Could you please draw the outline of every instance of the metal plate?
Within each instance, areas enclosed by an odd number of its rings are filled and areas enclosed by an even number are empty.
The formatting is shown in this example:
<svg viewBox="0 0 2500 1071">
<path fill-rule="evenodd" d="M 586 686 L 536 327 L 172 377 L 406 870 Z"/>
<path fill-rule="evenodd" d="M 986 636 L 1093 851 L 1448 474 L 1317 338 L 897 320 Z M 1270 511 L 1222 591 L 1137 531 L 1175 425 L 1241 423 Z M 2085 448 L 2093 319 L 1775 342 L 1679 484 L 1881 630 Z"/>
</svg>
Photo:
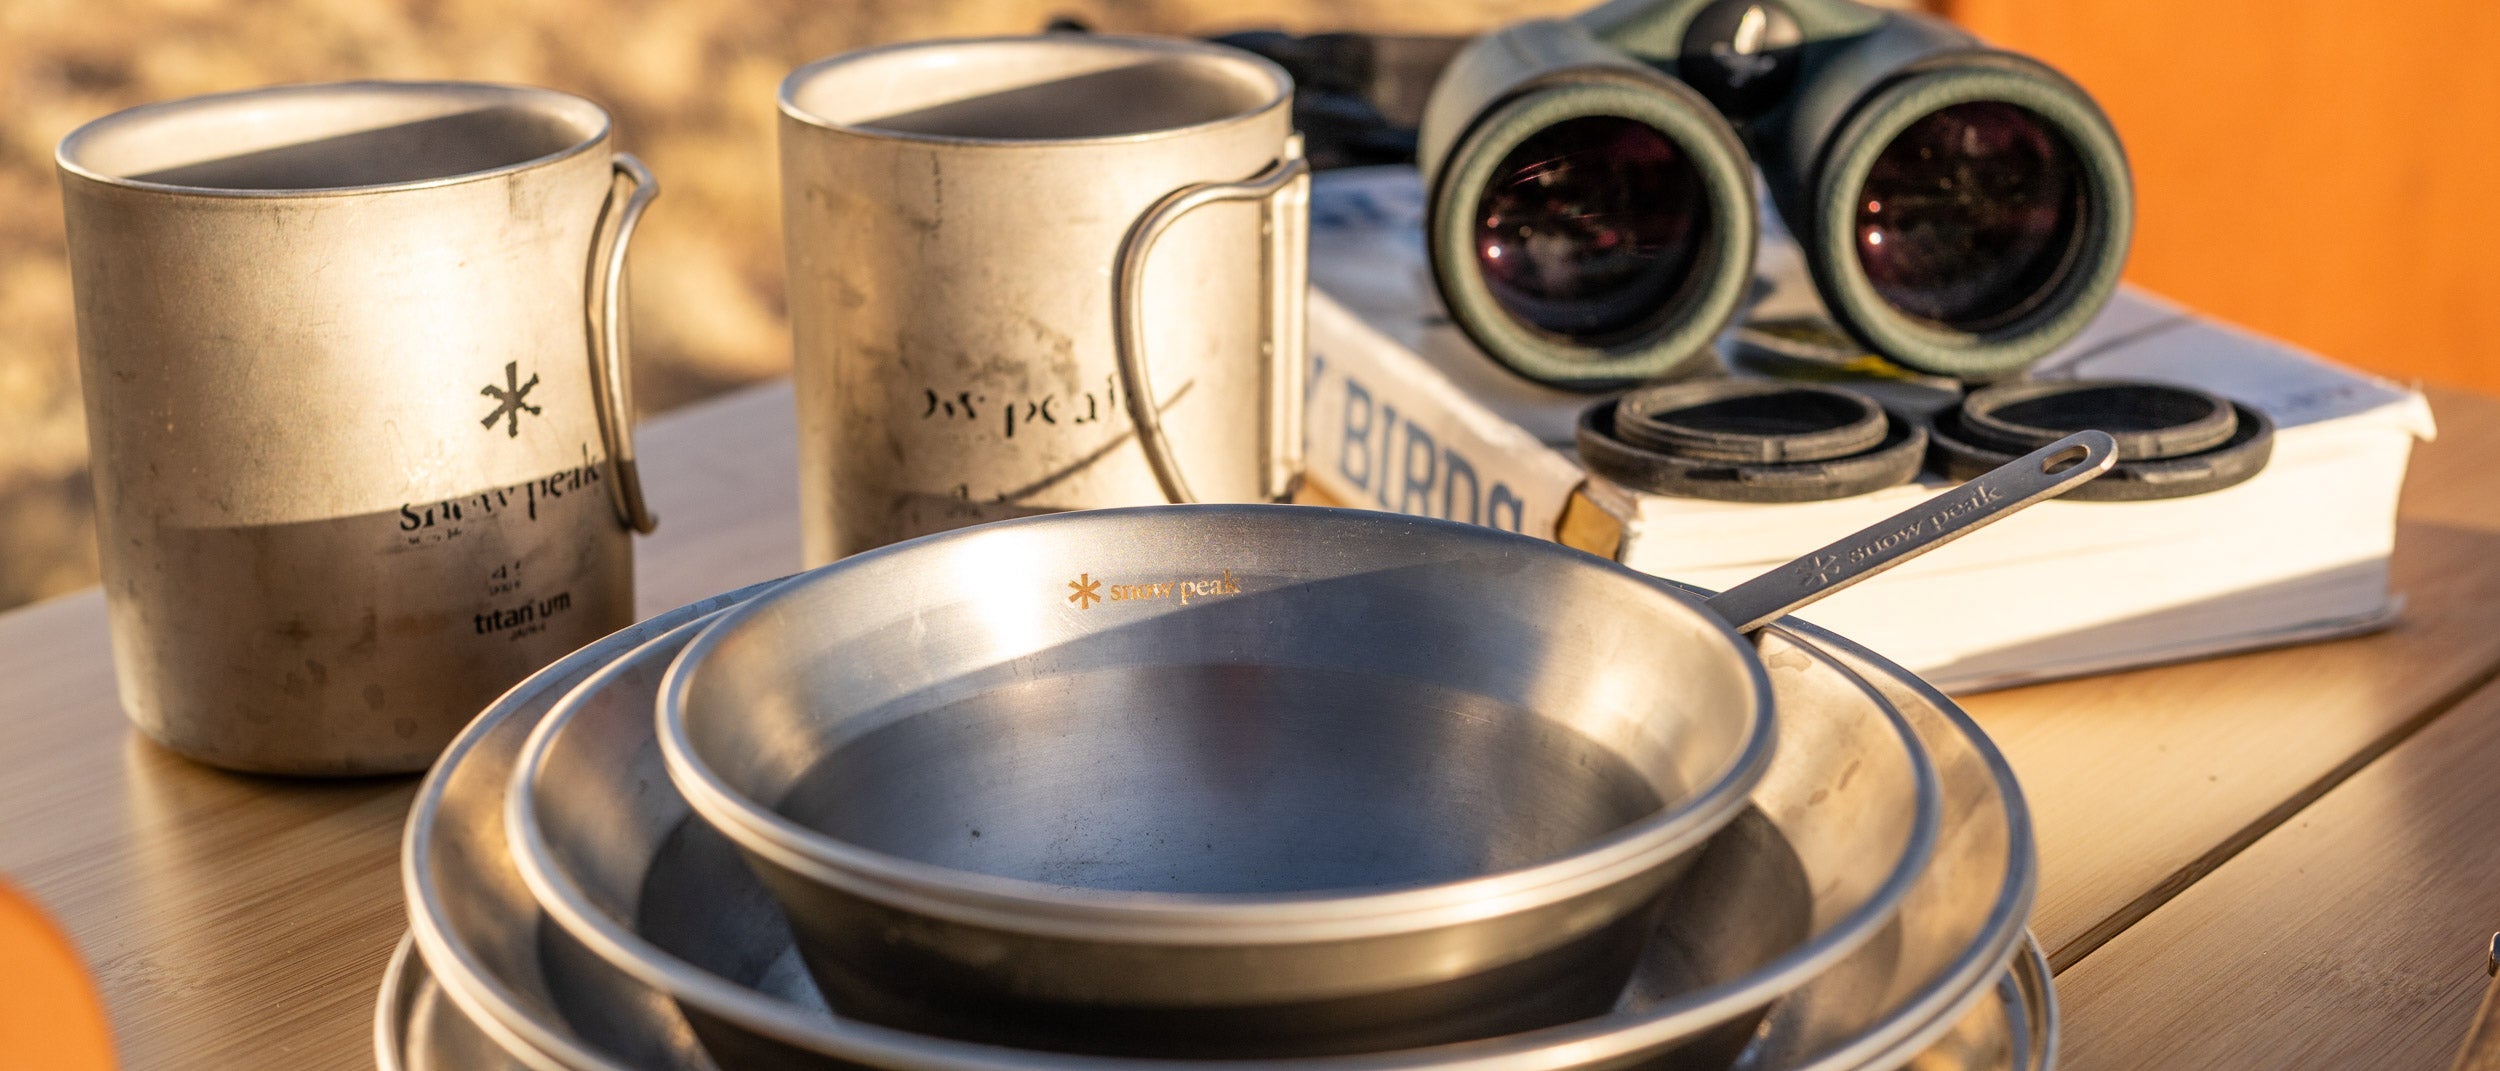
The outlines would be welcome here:
<svg viewBox="0 0 2500 1071">
<path fill-rule="evenodd" d="M 2009 769 L 1968 718 L 1939 694 L 1891 664 L 1826 633 L 1790 621 L 1791 629 L 1866 678 L 1910 720 L 1935 760 L 1950 796 L 1978 803 L 1962 820 L 1946 823 L 1943 853 L 1961 852 L 1963 864 L 1929 868 L 1947 877 L 1920 883 L 1928 917 L 1910 924 L 1930 950 L 1920 957 L 1900 957 L 1905 933 L 1879 936 L 1777 1008 L 1762 1037 L 1789 1039 L 1782 1045 L 1756 1045 L 1743 1066 L 1760 1071 L 1859 1069 L 1917 1052 L 1955 1028 L 1963 1013 L 1985 1000 L 2020 942 L 2035 879 L 2029 823 Z M 502 852 L 503 829 L 435 829 L 429 811 L 454 781 L 503 785 L 524 738 L 562 693 L 634 645 L 754 592 L 750 589 L 676 611 L 579 652 L 511 692 L 470 727 L 422 792 L 410 832 L 406 865 L 416 943 L 465 1019 L 494 1033 L 499 1046 L 533 1069 L 608 1069 L 635 1066 L 586 1046 L 548 998 L 540 953 L 589 954 L 543 918 L 461 917 L 442 902 L 441 886 L 461 882 L 515 896 L 516 877 Z M 417 1006 L 386 990 L 381 1045 L 403 1037 Z M 681 1017 L 655 995 L 624 1014 L 664 1015 L 686 1054 L 695 1052 Z M 457 935 L 480 927 L 510 935 L 501 945 L 531 953 L 520 962 Z M 704 1067 L 698 1057 L 644 1066 Z"/>
<path fill-rule="evenodd" d="M 2054 1071 L 2058 1037 L 2057 1011 L 2047 968 L 2035 942 L 2030 944 L 1980 1002 L 1950 1024 L 1927 1048 L 1890 1067 L 1903 1071 Z M 377 1071 L 533 1071 L 532 1064 L 501 1049 L 476 1023 L 447 999 L 408 937 L 403 939 L 386 972 L 378 1006 L 375 1032 Z"/>
<path fill-rule="evenodd" d="M 1874 939 L 1900 940 L 1894 916 L 1922 874 L 1940 823 L 1941 799 L 1932 770 L 1907 723 L 1853 674 L 1811 648 L 1772 634 L 1759 647 L 1784 716 L 1778 721 L 1781 756 L 1755 791 L 1748 811 L 1715 839 L 1674 889 L 1645 942 L 1622 951 L 1642 960 L 1631 987 L 1615 981 L 1603 996 L 1615 1012 L 1449 1048 L 1378 1047 L 1341 1059 L 1274 1063 L 1278 1068 L 1434 1068 L 1519 1063 L 1604 1068 L 1632 1063 L 1724 1068 L 1746 1044 L 1764 1006 Z M 834 1056 L 864 1065 L 994 1071 L 1032 1066 L 1023 1056 L 879 1030 L 826 1016 L 812 989 L 774 984 L 796 974 L 792 928 L 722 835 L 696 820 L 662 767 L 650 715 L 665 667 L 696 626 L 687 625 L 589 677 L 539 725 L 516 766 L 533 791 L 506 799 L 506 822 L 518 869 L 554 921 L 609 963 L 610 970 L 550 959 L 545 976 L 557 1003 L 592 1043 L 618 1054 L 666 1048 L 640 1024 L 598 1015 L 652 987 L 676 998 L 716 1059 L 744 1066 L 820 1066 Z M 1185 1065 L 1141 1062 L 1136 1071 Z"/>
</svg>

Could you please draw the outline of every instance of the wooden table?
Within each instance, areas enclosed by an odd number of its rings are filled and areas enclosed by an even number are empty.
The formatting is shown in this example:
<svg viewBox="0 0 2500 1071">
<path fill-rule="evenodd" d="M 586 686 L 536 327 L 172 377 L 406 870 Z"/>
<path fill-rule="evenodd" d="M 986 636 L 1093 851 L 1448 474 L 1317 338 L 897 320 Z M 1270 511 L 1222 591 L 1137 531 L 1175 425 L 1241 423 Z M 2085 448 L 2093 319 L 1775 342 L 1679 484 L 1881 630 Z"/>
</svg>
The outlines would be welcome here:
<svg viewBox="0 0 2500 1071">
<path fill-rule="evenodd" d="M 2435 393 L 2443 439 L 2418 450 L 2404 501 L 2395 576 L 2412 601 L 2403 625 L 2373 637 L 1983 695 L 1967 704 L 2014 761 L 2035 812 L 2044 865 L 2034 926 L 2059 971 L 2068 1068 L 2444 1068 L 2481 996 L 2485 942 L 2500 923 L 2500 684 L 2500 436 L 2500 400 Z M 229 775 L 172 756 L 127 729 L 115 701 L 101 595 L 90 590 L 0 617 L 0 870 L 59 914 L 99 976 L 130 1068 L 368 1067 L 373 998 L 384 959 L 404 927 L 396 855 L 412 779 L 319 783 Z M 640 606 L 649 614 L 798 565 L 792 415 L 786 386 L 745 391 L 657 420 L 641 433 L 652 497 L 665 523 L 639 550 Z"/>
</svg>

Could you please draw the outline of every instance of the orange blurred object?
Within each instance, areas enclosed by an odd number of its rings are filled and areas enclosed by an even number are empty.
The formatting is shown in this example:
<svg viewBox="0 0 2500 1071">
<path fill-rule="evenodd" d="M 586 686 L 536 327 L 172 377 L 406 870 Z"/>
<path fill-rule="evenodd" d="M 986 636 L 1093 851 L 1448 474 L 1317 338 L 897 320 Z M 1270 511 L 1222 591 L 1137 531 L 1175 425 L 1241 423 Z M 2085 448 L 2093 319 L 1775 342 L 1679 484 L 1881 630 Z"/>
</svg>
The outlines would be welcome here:
<svg viewBox="0 0 2500 1071">
<path fill-rule="evenodd" d="M 95 987 L 75 949 L 35 902 L 5 881 L 0 881 L 0 973 L 6 976 L 0 987 L 0 1068 L 43 1068 L 49 1071 L 108 1071 L 115 1066 L 109 1026 Z"/>
<path fill-rule="evenodd" d="M 2138 186 L 2138 216 L 2129 279 L 2198 309 L 2398 379 L 2418 378 L 2500 394 L 2500 81 L 2488 73 L 2500 50 L 2500 4 L 2489 0 L 2421 0 L 2400 4 L 2267 0 L 1941 0 L 1933 6 L 1990 42 L 2034 55 L 2074 77 L 2103 104 L 2129 151 Z"/>
</svg>

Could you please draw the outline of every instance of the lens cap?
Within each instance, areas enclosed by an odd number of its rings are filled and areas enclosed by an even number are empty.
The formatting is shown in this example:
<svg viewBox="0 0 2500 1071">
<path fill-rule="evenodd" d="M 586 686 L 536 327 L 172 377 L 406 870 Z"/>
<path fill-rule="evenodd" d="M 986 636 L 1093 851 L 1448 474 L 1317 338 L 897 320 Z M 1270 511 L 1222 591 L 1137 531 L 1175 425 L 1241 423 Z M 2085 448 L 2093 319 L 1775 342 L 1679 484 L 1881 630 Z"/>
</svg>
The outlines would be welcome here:
<svg viewBox="0 0 2500 1071">
<path fill-rule="evenodd" d="M 2220 447 L 2237 432 L 2238 418 L 2230 402 L 2220 396 L 2186 387 L 2135 380 L 2018 381 L 1976 391 L 1962 402 L 1959 429 L 1973 445 L 2020 454 L 2035 450 L 2079 430 L 2103 430 L 2117 439 L 2119 461 L 2158 460 L 2194 454 Z"/>
<path fill-rule="evenodd" d="M 1690 381 L 1640 388 L 1621 397 L 1616 412 L 1615 433 L 1624 443 L 1695 459 L 1755 463 L 1786 463 L 1821 461 L 1862 453 L 1881 444 L 1888 425 L 1883 409 L 1866 396 L 1838 388 L 1776 381 L 1722 379 Z"/>
<path fill-rule="evenodd" d="M 1736 502 L 1791 503 L 1850 497 L 1906 482 L 1916 475 L 1929 448 L 1922 425 L 1839 388 L 1774 382 L 1718 379 L 1651 388 L 1593 406 L 1583 413 L 1575 436 L 1579 455 L 1590 472 L 1627 487 L 1656 494 Z"/>
<path fill-rule="evenodd" d="M 2035 448 L 2030 439 L 2046 434 L 2046 441 L 2105 422 L 2120 445 L 2119 460 L 2109 472 L 2063 496 L 2078 501 L 2141 501 L 2183 497 L 2224 489 L 2254 477 L 2270 459 L 2274 428 L 2271 419 L 2251 408 L 2204 392 L 2167 385 L 2118 381 L 2078 381 L 2067 383 L 2023 383 L 1976 392 L 1959 408 L 1940 413 L 1930 431 L 1933 466 L 1952 479 L 1971 479 Z"/>
</svg>

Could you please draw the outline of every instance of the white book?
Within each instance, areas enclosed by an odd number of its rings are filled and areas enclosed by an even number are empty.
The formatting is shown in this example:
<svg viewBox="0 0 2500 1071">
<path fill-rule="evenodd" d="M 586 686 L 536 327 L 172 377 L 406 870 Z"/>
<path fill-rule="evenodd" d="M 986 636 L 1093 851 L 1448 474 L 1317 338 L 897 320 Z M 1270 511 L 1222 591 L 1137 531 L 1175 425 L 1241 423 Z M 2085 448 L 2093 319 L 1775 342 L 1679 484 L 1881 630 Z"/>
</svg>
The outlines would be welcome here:
<svg viewBox="0 0 2500 1071">
<path fill-rule="evenodd" d="M 2036 366 L 2037 378 L 2118 377 L 2173 382 L 2218 393 L 2264 412 L 2278 424 L 2271 461 L 2254 479 L 2211 494 L 2142 502 L 2047 502 L 1810 607 L 1799 615 L 1863 642 L 1951 691 L 1969 691 L 2363 632 L 2392 622 L 2400 606 L 2386 576 L 2399 490 L 2413 443 L 2433 435 L 2431 414 L 2421 394 L 2125 288 L 2083 335 Z M 1307 479 L 1319 497 L 1357 506 L 1472 521 L 1563 541 L 1659 576 L 1720 590 L 1900 510 L 1948 486 L 1937 477 L 1853 498 L 1798 504 L 1731 503 L 1639 493 L 1587 475 L 1571 446 L 1577 414 L 1597 399 L 1528 383 L 1484 356 L 1445 318 L 1421 245 L 1422 189 L 1411 168 L 1374 168 L 1323 173 L 1314 185 Z M 1758 267 L 1769 286 L 1754 315 L 1787 316 L 1820 311 L 1792 244 L 1771 228 Z"/>
</svg>

